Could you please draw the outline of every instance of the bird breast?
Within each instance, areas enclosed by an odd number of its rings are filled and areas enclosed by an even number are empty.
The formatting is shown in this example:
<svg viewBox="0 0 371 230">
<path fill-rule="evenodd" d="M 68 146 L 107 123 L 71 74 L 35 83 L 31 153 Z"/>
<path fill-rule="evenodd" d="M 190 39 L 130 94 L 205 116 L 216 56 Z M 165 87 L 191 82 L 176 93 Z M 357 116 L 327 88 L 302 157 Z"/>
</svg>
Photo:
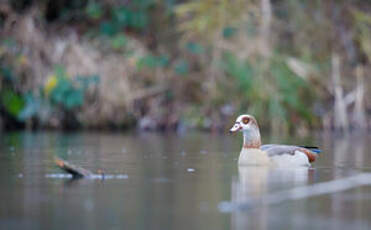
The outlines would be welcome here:
<svg viewBox="0 0 371 230">
<path fill-rule="evenodd" d="M 272 165 L 272 161 L 271 160 L 268 156 L 266 152 L 259 149 L 254 148 L 250 149 L 243 148 L 240 153 L 238 164 L 239 162 L 239 165 L 254 166 L 270 166 Z"/>
</svg>

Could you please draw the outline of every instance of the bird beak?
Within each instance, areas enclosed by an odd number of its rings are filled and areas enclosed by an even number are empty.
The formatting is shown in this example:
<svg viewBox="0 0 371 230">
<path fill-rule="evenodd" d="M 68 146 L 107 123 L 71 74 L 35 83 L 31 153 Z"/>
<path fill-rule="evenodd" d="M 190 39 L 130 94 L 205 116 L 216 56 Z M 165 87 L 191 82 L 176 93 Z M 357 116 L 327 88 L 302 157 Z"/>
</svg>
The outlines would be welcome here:
<svg viewBox="0 0 371 230">
<path fill-rule="evenodd" d="M 236 132 L 241 129 L 241 126 L 240 125 L 236 123 L 237 124 L 233 124 L 235 125 L 229 130 L 229 133 L 233 133 Z"/>
</svg>

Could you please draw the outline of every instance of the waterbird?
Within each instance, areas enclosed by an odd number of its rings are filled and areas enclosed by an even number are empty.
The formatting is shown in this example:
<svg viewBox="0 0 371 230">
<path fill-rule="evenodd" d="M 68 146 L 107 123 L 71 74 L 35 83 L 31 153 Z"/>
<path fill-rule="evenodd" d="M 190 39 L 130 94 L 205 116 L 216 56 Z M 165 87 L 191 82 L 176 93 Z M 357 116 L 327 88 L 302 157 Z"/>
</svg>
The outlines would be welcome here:
<svg viewBox="0 0 371 230">
<path fill-rule="evenodd" d="M 230 133 L 238 132 L 239 131 L 243 133 L 243 146 L 239 156 L 238 164 L 241 166 L 266 166 L 289 167 L 300 167 L 304 166 L 306 167 L 310 166 L 310 163 L 315 161 L 318 155 L 321 151 L 318 147 L 312 146 L 299 146 L 291 145 L 271 144 L 261 145 L 261 138 L 258 124 L 256 119 L 252 115 L 244 114 L 237 117 L 234 126 L 230 129 Z"/>
</svg>

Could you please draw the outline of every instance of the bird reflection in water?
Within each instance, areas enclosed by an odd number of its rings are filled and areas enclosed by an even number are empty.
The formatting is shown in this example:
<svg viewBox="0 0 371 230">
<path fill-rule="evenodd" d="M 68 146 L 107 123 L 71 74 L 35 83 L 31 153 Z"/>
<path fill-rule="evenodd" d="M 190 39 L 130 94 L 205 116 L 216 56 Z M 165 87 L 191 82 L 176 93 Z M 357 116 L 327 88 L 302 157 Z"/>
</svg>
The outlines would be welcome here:
<svg viewBox="0 0 371 230">
<path fill-rule="evenodd" d="M 231 218 L 232 229 L 268 229 L 269 204 L 263 200 L 271 193 L 277 191 L 307 184 L 311 170 L 306 167 L 300 168 L 283 168 L 261 167 L 253 167 L 239 166 L 239 177 L 232 180 L 232 196 L 231 203 L 240 207 L 233 211 Z"/>
</svg>

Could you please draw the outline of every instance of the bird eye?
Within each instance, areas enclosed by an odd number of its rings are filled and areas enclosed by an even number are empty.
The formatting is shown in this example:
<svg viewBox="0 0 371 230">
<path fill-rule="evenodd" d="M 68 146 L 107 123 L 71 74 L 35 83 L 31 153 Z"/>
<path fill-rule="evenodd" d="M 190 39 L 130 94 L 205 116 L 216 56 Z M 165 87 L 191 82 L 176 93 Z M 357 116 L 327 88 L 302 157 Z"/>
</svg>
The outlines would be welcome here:
<svg viewBox="0 0 371 230">
<path fill-rule="evenodd" d="M 242 121 L 244 124 L 248 124 L 250 120 L 248 117 L 244 117 L 242 120 Z"/>
</svg>

